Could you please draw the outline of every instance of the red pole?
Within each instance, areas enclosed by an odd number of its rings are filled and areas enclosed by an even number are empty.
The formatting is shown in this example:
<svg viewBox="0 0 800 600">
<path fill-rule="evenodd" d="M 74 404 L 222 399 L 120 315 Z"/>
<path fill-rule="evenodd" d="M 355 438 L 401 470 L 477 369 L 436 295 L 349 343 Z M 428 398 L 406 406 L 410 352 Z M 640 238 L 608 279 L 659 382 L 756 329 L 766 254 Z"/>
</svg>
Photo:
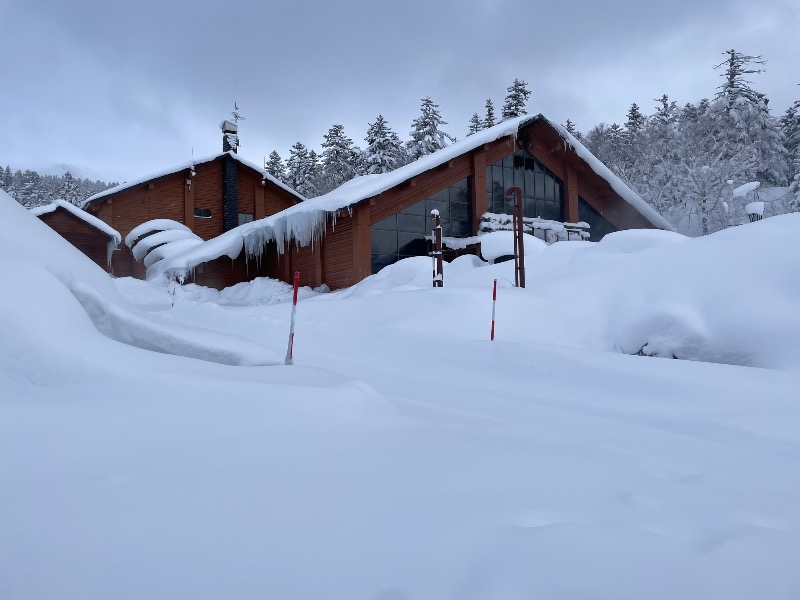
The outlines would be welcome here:
<svg viewBox="0 0 800 600">
<path fill-rule="evenodd" d="M 496 303 L 497 279 L 494 279 L 493 288 L 493 302 L 492 311 L 491 334 L 491 341 L 494 341 L 495 329 L 495 313 Z"/>
<path fill-rule="evenodd" d="M 286 365 L 293 365 L 293 346 L 297 303 L 299 283 L 300 272 L 296 271 L 294 274 L 293 291 L 293 300 L 290 325 L 290 332 L 288 346 L 285 361 Z"/>
</svg>

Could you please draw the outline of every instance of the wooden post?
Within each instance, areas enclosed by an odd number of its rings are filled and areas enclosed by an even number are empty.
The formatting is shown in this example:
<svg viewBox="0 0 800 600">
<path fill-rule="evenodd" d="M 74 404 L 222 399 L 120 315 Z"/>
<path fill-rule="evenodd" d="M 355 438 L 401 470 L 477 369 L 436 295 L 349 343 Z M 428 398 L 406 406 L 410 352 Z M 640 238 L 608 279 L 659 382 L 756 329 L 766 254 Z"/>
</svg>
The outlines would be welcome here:
<svg viewBox="0 0 800 600">
<path fill-rule="evenodd" d="M 440 215 L 438 209 L 432 209 L 431 214 L 435 224 L 432 232 L 433 246 L 433 250 L 432 254 L 433 260 L 433 287 L 443 287 L 443 269 L 442 246 L 442 232 Z"/>
<path fill-rule="evenodd" d="M 525 288 L 524 239 L 523 212 L 523 201 L 521 188 L 515 186 L 510 188 L 506 191 L 506 195 L 514 195 L 515 199 L 513 212 L 514 232 L 515 270 L 515 281 L 519 287 Z"/>
</svg>

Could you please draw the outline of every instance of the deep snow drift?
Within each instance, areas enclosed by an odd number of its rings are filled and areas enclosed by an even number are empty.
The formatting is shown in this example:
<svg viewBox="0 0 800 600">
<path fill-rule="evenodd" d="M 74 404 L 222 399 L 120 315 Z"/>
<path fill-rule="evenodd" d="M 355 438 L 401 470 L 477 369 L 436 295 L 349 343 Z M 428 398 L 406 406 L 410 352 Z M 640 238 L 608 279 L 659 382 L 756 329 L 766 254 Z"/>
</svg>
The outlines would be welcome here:
<svg viewBox="0 0 800 600">
<path fill-rule="evenodd" d="M 168 288 L 128 279 L 114 281 L 55 242 L 48 228 L 28 226 L 29 215 L 5 209 L 0 225 L 0 260 L 13 277 L 4 289 L 0 376 L 0 597 L 11 599 L 235 598 L 404 600 L 525 598 L 572 599 L 795 599 L 800 591 L 800 447 L 797 354 L 788 340 L 797 333 L 798 284 L 787 269 L 797 263 L 794 217 L 770 219 L 698 241 L 667 234 L 613 235 L 600 244 L 570 242 L 529 251 L 528 290 L 501 288 L 498 301 L 498 341 L 489 343 L 490 280 L 508 278 L 512 264 L 484 265 L 467 256 L 445 267 L 445 289 L 431 290 L 429 260 L 406 260 L 346 291 L 325 294 L 304 290 L 299 308 L 294 367 L 240 367 L 143 350 L 102 336 L 71 289 L 80 284 L 163 332 L 202 331 L 210 346 L 216 332 L 282 357 L 287 339 L 290 292 L 285 284 L 263 280 L 215 293 L 189 285 L 171 295 Z M 710 358 L 737 356 L 761 368 L 626 355 L 640 344 L 679 354 L 699 348 Z M 660 327 L 654 315 L 666 314 L 682 327 Z"/>
</svg>

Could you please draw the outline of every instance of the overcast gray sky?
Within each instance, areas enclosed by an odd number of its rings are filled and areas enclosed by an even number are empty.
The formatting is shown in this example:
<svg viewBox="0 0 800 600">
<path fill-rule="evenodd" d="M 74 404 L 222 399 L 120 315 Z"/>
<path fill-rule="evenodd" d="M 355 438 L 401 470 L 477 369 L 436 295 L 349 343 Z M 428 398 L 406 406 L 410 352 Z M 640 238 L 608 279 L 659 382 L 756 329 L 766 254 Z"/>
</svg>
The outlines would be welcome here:
<svg viewBox="0 0 800 600">
<path fill-rule="evenodd" d="M 236 98 L 247 120 L 241 124 L 241 156 L 258 163 L 274 148 L 285 158 L 296 140 L 317 148 L 330 125 L 342 122 L 348 135 L 361 144 L 368 124 L 381 112 L 405 140 L 422 97 L 429 95 L 439 104 L 451 134 L 463 138 L 472 112 L 482 113 L 487 96 L 499 107 L 514 77 L 526 79 L 533 94 L 528 110 L 563 123 L 569 117 L 583 131 L 600 122 L 623 122 L 630 102 L 637 102 L 648 114 L 663 92 L 681 104 L 713 95 L 720 79 L 711 67 L 724 59 L 722 52 L 729 47 L 768 59 L 767 72 L 755 77 L 755 87 L 769 96 L 773 114 L 780 115 L 800 94 L 800 2 L 796 0 L 561 1 L 485 0 L 322 1 L 287 2 L 244 0 L 145 0 L 114 2 L 107 0 L 0 0 L 0 164 L 39 169 L 61 161 L 89 169 L 110 179 L 124 180 L 178 163 L 221 150 L 220 121 L 228 116 Z"/>
</svg>

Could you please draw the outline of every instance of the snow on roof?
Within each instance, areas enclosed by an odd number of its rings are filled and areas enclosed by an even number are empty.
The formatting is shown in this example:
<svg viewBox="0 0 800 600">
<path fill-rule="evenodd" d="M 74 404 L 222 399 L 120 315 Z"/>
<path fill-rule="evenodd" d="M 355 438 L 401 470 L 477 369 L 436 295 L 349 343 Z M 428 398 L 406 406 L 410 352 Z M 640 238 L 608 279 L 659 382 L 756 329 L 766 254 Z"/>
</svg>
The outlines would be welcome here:
<svg viewBox="0 0 800 600">
<path fill-rule="evenodd" d="M 38 217 L 45 214 L 52 213 L 60 207 L 86 223 L 102 232 L 114 241 L 116 247 L 121 241 L 121 237 L 120 233 L 101 220 L 78 207 L 61 199 L 58 199 L 50 204 L 30 209 L 30 213 Z"/>
<path fill-rule="evenodd" d="M 287 185 L 279 181 L 267 172 L 253 163 L 242 158 L 236 153 L 231 151 L 214 155 L 191 160 L 171 168 L 144 176 L 105 190 L 84 200 L 81 206 L 83 208 L 92 203 L 105 197 L 113 195 L 125 190 L 148 182 L 157 179 L 189 169 L 196 165 L 213 161 L 227 155 L 244 165 L 261 174 L 263 178 L 290 193 L 301 201 L 306 201 L 304 197 Z"/>
<path fill-rule="evenodd" d="M 313 243 L 323 235 L 329 214 L 335 216 L 341 209 L 348 209 L 362 201 L 369 199 L 479 147 L 508 136 L 516 136 L 520 128 L 541 120 L 555 130 L 598 175 L 607 181 L 614 191 L 655 226 L 672 232 L 675 228 L 669 223 L 595 157 L 586 147 L 563 128 L 540 115 L 534 116 L 524 115 L 501 123 L 491 128 L 483 130 L 447 147 L 388 173 L 356 177 L 327 194 L 307 200 L 265 218 L 242 225 L 183 252 L 168 256 L 156 264 L 153 276 L 164 275 L 183 277 L 196 266 L 223 256 L 237 257 L 243 249 L 250 255 L 259 255 L 266 242 L 277 241 L 278 252 L 283 251 L 283 245 L 294 240 L 300 247 Z"/>
<path fill-rule="evenodd" d="M 155 232 L 173 230 L 178 230 L 192 233 L 191 229 L 184 224 L 171 219 L 154 219 L 145 222 L 132 229 L 125 238 L 125 244 L 131 249 L 138 239 L 145 235 Z"/>
<path fill-rule="evenodd" d="M 750 182 L 742 185 L 738 187 L 733 190 L 733 197 L 738 198 L 745 197 L 747 194 L 756 190 L 760 187 L 760 182 L 756 181 L 757 182 Z"/>
</svg>

